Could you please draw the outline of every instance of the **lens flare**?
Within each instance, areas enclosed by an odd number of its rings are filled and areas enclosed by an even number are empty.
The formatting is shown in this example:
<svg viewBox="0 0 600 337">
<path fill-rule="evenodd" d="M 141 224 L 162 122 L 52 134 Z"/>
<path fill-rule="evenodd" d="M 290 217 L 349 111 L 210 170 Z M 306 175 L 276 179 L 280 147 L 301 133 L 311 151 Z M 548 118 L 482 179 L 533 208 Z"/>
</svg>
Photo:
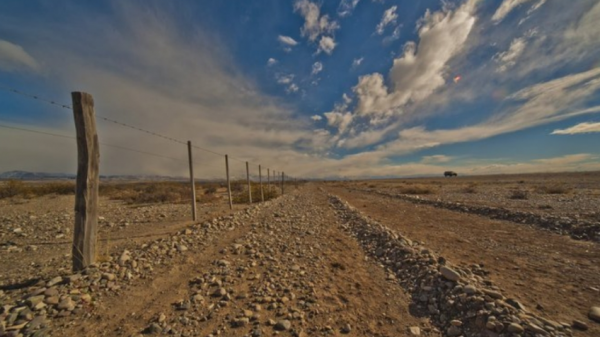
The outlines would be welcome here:
<svg viewBox="0 0 600 337">
<path fill-rule="evenodd" d="M 462 78 L 459 74 L 458 76 L 454 77 L 454 80 L 453 78 L 454 83 L 458 83 Z"/>
</svg>

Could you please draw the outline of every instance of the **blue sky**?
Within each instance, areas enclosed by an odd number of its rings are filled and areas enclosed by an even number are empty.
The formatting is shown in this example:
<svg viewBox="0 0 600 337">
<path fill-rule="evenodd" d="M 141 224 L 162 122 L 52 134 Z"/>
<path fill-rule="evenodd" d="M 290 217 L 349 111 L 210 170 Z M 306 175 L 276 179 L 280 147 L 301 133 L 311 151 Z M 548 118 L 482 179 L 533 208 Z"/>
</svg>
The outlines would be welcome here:
<svg viewBox="0 0 600 337">
<path fill-rule="evenodd" d="M 120 1 L 93 2 L 8 0 L 0 3 L 0 84 L 69 104 L 71 90 L 88 91 L 94 95 L 98 114 L 182 139 L 190 139 L 197 145 L 302 176 L 325 177 L 405 176 L 435 174 L 451 168 L 465 174 L 508 173 L 599 169 L 600 114 L 600 2 L 589 0 L 570 2 L 558 0 L 451 0 L 395 1 L 391 0 L 281 1 Z M 73 172 L 74 144 L 2 128 L 0 139 L 1 171 L 16 169 Z M 0 90 L 0 124 L 73 135 L 70 112 Z M 186 170 L 181 164 L 106 148 L 102 160 L 104 173 L 177 174 Z M 99 137 L 109 143 L 172 156 L 185 156 L 180 146 L 112 125 L 99 123 Z M 199 153 L 204 175 L 220 175 L 222 158 Z"/>
</svg>

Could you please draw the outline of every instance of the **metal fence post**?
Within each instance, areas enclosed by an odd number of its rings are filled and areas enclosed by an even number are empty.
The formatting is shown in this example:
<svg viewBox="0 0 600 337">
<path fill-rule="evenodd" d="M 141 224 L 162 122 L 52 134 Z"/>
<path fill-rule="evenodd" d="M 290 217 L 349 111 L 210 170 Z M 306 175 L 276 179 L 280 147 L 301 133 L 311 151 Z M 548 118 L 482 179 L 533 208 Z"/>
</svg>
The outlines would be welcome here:
<svg viewBox="0 0 600 337">
<path fill-rule="evenodd" d="M 197 220 L 196 196 L 195 183 L 193 169 L 192 148 L 191 140 L 187 142 L 188 147 L 189 169 L 190 173 L 190 177 L 192 204 L 192 216 L 193 222 Z"/>
</svg>

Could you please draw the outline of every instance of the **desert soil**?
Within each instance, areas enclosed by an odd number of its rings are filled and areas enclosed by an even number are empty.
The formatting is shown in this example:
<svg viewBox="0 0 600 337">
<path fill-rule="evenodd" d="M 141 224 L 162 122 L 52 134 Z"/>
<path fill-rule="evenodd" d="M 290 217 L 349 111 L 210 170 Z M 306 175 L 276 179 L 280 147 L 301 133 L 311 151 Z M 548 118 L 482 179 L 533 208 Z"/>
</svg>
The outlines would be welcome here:
<svg viewBox="0 0 600 337">
<path fill-rule="evenodd" d="M 202 219 L 194 224 L 186 220 L 188 205 L 153 205 L 133 207 L 104 199 L 103 234 L 110 238 L 104 260 L 79 275 L 69 272 L 68 231 L 72 221 L 71 200 L 63 197 L 30 200 L 27 204 L 2 204 L 0 220 L 2 252 L 0 335 L 17 336 L 132 336 L 167 334 L 177 336 L 310 336 L 333 335 L 373 336 L 535 336 L 599 336 L 600 324 L 587 317 L 591 307 L 600 305 L 600 251 L 597 243 L 574 240 L 533 227 L 414 204 L 384 196 L 325 185 L 309 184 L 280 198 L 247 208 L 239 205 L 233 214 L 219 204 L 202 210 Z M 46 213 L 49 225 L 38 225 Z"/>
</svg>

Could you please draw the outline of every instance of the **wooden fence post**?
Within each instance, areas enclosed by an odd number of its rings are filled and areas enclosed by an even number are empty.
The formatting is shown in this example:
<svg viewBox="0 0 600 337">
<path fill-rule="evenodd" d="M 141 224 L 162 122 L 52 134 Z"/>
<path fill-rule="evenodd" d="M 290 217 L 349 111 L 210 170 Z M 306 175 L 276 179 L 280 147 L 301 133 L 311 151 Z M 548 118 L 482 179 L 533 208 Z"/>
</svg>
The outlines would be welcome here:
<svg viewBox="0 0 600 337">
<path fill-rule="evenodd" d="M 270 176 L 270 170 L 268 167 L 267 172 L 267 185 L 269 193 L 270 195 L 271 191 Z"/>
<path fill-rule="evenodd" d="M 192 204 L 192 217 L 193 221 L 197 221 L 196 194 L 194 176 L 193 169 L 192 148 L 191 141 L 187 141 L 188 147 L 188 153 L 189 165 L 190 177 Z"/>
<path fill-rule="evenodd" d="M 226 169 L 227 187 L 229 203 L 230 209 L 232 209 L 232 198 L 230 180 L 229 169 L 228 156 L 226 153 L 225 157 Z"/>
<path fill-rule="evenodd" d="M 252 202 L 252 192 L 250 179 L 249 168 L 249 163 L 250 162 L 246 161 L 246 167 L 247 179 L 248 191 L 249 203 L 251 206 Z"/>
<path fill-rule="evenodd" d="M 281 172 L 281 193 L 283 196 L 284 192 L 284 172 Z"/>
<path fill-rule="evenodd" d="M 95 120 L 94 103 L 92 95 L 82 92 L 72 92 L 72 103 L 77 137 L 78 161 L 75 204 L 75 220 L 72 252 L 73 272 L 81 271 L 96 261 L 97 227 L 98 215 L 97 211 L 98 201 L 99 175 L 99 145 Z"/>
<path fill-rule="evenodd" d="M 261 202 L 264 202 L 264 195 L 262 181 L 262 176 L 261 165 L 259 165 L 259 181 L 261 196 Z"/>
</svg>

